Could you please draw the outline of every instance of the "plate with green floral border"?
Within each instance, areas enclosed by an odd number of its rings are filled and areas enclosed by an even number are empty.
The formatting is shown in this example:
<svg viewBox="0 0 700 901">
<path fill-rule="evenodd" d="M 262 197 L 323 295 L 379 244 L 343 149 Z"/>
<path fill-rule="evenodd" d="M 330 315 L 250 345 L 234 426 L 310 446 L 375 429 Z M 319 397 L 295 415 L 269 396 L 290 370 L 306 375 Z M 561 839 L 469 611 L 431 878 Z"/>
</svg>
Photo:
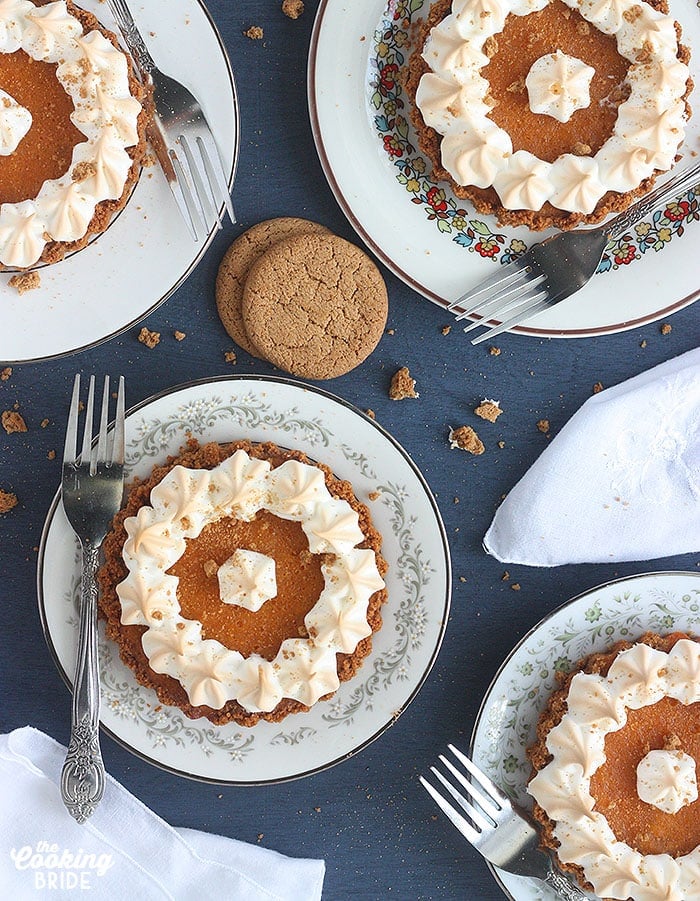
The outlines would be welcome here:
<svg viewBox="0 0 700 901">
<path fill-rule="evenodd" d="M 346 216 L 365 243 L 397 276 L 430 300 L 444 307 L 485 277 L 550 233 L 499 227 L 494 217 L 478 215 L 468 203 L 457 199 L 445 185 L 432 180 L 431 167 L 419 150 L 410 120 L 409 101 L 403 87 L 403 73 L 412 51 L 419 20 L 425 19 L 430 0 L 321 0 L 312 35 L 308 72 L 308 96 L 312 130 L 325 175 Z M 623 331 L 663 317 L 693 302 L 700 294 L 692 258 L 694 241 L 700 236 L 700 193 L 691 190 L 635 226 L 607 247 L 596 276 L 577 294 L 513 330 L 517 333 L 551 337 L 579 337 Z M 683 39 L 694 51 L 690 67 L 696 86 L 689 102 L 696 111 L 700 106 L 700 18 L 695 0 L 670 0 L 670 11 L 683 26 Z M 700 115 L 696 114 L 687 127 L 684 162 L 700 148 Z"/>
<path fill-rule="evenodd" d="M 160 704 L 154 691 L 140 685 L 120 659 L 116 645 L 100 633 L 101 725 L 106 732 L 140 757 L 173 772 L 206 781 L 234 784 L 258 784 L 283 781 L 316 772 L 354 755 L 393 724 L 419 690 L 434 663 L 446 627 L 451 587 L 449 551 L 442 521 L 429 487 L 404 449 L 374 421 L 340 399 L 320 389 L 281 378 L 233 376 L 179 386 L 131 408 L 126 419 L 126 477 L 142 477 L 181 448 L 190 434 L 203 441 L 269 441 L 305 452 L 311 458 L 327 464 L 339 477 L 350 481 L 358 498 L 369 506 L 373 520 L 383 537 L 382 553 L 390 566 L 386 578 L 389 598 L 382 609 L 383 625 L 374 638 L 372 652 L 354 678 L 343 684 L 333 698 L 275 724 L 261 721 L 250 729 L 233 724 L 216 726 L 206 719 L 189 720 L 179 709 Z M 60 673 L 70 687 L 77 639 L 79 582 L 79 548 L 56 494 L 42 534 L 38 572 L 39 607 L 45 636 Z"/>
<path fill-rule="evenodd" d="M 540 622 L 520 641 L 502 664 L 483 699 L 472 734 L 471 753 L 475 762 L 521 806 L 529 809 L 532 805 L 525 788 L 531 772 L 525 749 L 534 742 L 537 719 L 556 685 L 556 673 L 569 671 L 576 662 L 590 653 L 601 651 L 620 640 L 633 641 L 647 631 L 665 634 L 678 630 L 697 635 L 700 631 L 700 573 L 678 571 L 641 574 L 603 584 L 576 597 L 554 611 Z M 557 895 L 531 881 L 491 867 L 493 874 L 507 896 L 520 901 L 556 901 Z"/>
</svg>

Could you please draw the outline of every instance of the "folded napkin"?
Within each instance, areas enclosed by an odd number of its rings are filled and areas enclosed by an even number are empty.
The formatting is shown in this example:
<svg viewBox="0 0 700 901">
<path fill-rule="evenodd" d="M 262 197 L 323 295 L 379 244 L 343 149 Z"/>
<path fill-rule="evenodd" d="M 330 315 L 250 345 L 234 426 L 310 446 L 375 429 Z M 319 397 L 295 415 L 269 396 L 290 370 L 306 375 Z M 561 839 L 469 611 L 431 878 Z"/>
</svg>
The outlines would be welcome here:
<svg viewBox="0 0 700 901">
<path fill-rule="evenodd" d="M 186 899 L 226 901 L 307 901 L 320 898 L 324 873 L 324 861 L 287 858 L 275 852 L 216 835 L 170 827 L 108 775 L 103 800 L 84 826 L 73 821 L 61 802 L 59 783 L 65 748 L 38 730 L 26 726 L 0 738 L 0 882 L 2 897 L 20 901 L 42 898 L 73 898 L 88 890 L 90 899 L 130 898 L 139 901 Z"/>
<path fill-rule="evenodd" d="M 537 566 L 553 566 L 567 563 L 645 560 L 700 550 L 700 349 L 695 349 L 589 398 L 502 502 L 484 539 L 485 550 L 501 561 Z"/>
</svg>

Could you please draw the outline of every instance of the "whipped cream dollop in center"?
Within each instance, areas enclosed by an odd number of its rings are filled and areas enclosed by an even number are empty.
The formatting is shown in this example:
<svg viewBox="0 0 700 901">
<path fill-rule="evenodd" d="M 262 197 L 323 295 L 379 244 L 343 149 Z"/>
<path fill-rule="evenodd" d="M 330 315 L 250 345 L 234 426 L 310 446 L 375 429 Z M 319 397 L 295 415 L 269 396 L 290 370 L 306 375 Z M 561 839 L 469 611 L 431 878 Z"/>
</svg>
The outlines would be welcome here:
<svg viewBox="0 0 700 901">
<path fill-rule="evenodd" d="M 251 550 L 239 548 L 224 562 L 217 572 L 221 600 L 225 603 L 241 606 L 253 612 L 258 611 L 265 602 L 275 597 L 277 593 L 275 562 L 271 557 Z"/>
<path fill-rule="evenodd" d="M 21 105 L 9 94 L 0 88 L 0 155 L 5 156 L 13 154 L 29 130 L 32 124 L 32 114 L 28 109 Z"/>
<path fill-rule="evenodd" d="M 564 123 L 569 121 L 573 113 L 590 105 L 590 85 L 596 70 L 581 60 L 558 50 L 554 53 L 547 54 L 537 59 L 532 65 L 525 80 L 528 96 L 530 109 L 533 113 L 548 115 L 560 122 Z"/>
<path fill-rule="evenodd" d="M 637 792 L 640 799 L 669 814 L 674 814 L 698 799 L 698 791 L 695 760 L 687 754 L 679 750 L 666 749 L 650 750 L 637 766 Z"/>
</svg>

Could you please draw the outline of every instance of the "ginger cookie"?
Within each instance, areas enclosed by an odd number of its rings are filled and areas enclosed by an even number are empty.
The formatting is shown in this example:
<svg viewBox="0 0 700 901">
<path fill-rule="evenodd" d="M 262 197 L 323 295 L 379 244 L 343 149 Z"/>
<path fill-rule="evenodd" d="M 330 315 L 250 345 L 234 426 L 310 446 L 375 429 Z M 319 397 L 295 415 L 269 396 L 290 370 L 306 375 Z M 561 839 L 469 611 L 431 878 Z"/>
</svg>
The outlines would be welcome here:
<svg viewBox="0 0 700 901">
<path fill-rule="evenodd" d="M 255 348 L 246 332 L 241 310 L 244 286 L 250 268 L 269 248 L 282 239 L 310 233 L 330 233 L 326 227 L 311 221 L 295 217 L 282 217 L 259 222 L 238 237 L 227 250 L 219 266 L 215 289 L 218 314 L 227 332 L 239 346 L 254 356 L 261 356 L 260 352 Z"/>
<path fill-rule="evenodd" d="M 379 270 L 364 252 L 354 245 L 335 235 L 314 234 L 290 238 L 276 244 L 251 267 L 244 289 L 242 309 L 245 327 L 251 341 L 271 363 L 295 375 L 312 379 L 332 378 L 349 372 L 368 356 L 380 340 L 386 323 L 388 308 L 386 286 Z"/>
</svg>

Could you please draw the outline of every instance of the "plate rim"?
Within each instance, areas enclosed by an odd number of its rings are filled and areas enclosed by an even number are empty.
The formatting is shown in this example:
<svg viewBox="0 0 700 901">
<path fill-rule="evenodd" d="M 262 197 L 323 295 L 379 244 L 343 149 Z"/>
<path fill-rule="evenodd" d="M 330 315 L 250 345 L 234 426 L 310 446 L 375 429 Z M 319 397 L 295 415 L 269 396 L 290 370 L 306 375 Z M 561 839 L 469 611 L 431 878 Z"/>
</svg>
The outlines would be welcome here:
<svg viewBox="0 0 700 901">
<path fill-rule="evenodd" d="M 321 130 L 316 96 L 317 76 L 317 55 L 323 20 L 330 6 L 341 0 L 320 0 L 314 20 L 309 46 L 307 68 L 307 101 L 312 135 L 321 166 L 331 191 L 345 216 L 360 238 L 385 267 L 409 287 L 444 310 L 450 305 L 447 301 L 401 268 L 378 244 L 359 220 L 350 202 L 343 193 L 332 169 Z M 515 326 L 506 333 L 528 337 L 551 338 L 581 338 L 612 334 L 628 331 L 658 320 L 691 304 L 700 297 L 700 287 L 696 290 L 661 309 L 643 316 L 608 325 L 574 329 L 548 328 L 535 328 L 525 325 Z M 497 320 L 489 320 L 488 324 L 496 324 Z"/>
<path fill-rule="evenodd" d="M 469 741 L 469 756 L 473 757 L 477 731 L 496 684 L 512 659 L 529 639 L 559 613 L 588 596 L 614 585 L 667 576 L 690 576 L 700 581 L 700 572 L 689 570 L 657 570 L 619 577 L 600 583 L 573 596 L 547 613 L 523 635 L 502 660 L 483 695 L 475 717 Z M 514 901 L 520 901 L 517 896 L 513 895 L 504 883 L 494 865 L 483 859 L 495 881 L 506 897 Z"/>
<path fill-rule="evenodd" d="M 216 785 L 257 786 L 280 784 L 293 781 L 328 770 L 359 753 L 390 729 L 415 699 L 432 671 L 443 642 L 449 619 L 452 595 L 452 572 L 450 548 L 446 529 L 435 497 L 425 477 L 406 449 L 382 426 L 350 402 L 316 385 L 281 376 L 269 375 L 227 374 L 187 381 L 155 393 L 126 410 L 126 417 L 136 414 L 152 403 L 187 389 L 226 382 L 246 381 L 283 384 L 306 392 L 310 391 L 342 406 L 368 423 L 402 455 L 420 484 L 432 509 L 440 538 L 445 570 L 445 593 L 438 634 L 429 659 L 411 693 L 384 724 L 355 747 L 331 760 L 298 773 L 267 779 L 226 780 L 189 772 L 155 759 L 135 748 L 100 721 L 99 728 L 118 744 L 140 759 L 164 771 L 199 782 Z M 47 540 L 60 500 L 60 485 L 53 497 L 43 523 L 38 553 L 36 579 L 37 601 L 42 632 L 57 671 L 71 694 L 73 681 L 61 664 L 48 624 L 43 586 L 44 565 Z"/>
<path fill-rule="evenodd" d="M 122 334 L 145 319 L 169 299 L 184 283 L 198 266 L 217 234 L 219 229 L 215 222 L 187 269 L 179 277 L 175 283 L 170 287 L 144 311 L 136 316 L 127 323 L 92 341 L 53 353 L 36 356 L 1 360 L 2 365 L 17 365 L 38 363 L 58 360 L 99 346 Z M 231 95 L 231 109 L 234 140 L 231 167 L 227 177 L 227 186 L 230 194 L 234 185 L 240 154 L 240 107 L 237 88 L 230 58 L 221 34 L 204 0 L 193 0 L 199 7 L 219 46 L 219 50 L 227 72 Z M 219 219 L 223 213 L 225 205 L 222 201 L 218 211 Z M 108 228 L 122 212 L 123 208 L 110 221 Z M 143 166 L 139 175 L 139 180 L 143 173 Z M 97 239 L 102 235 L 95 235 Z"/>
</svg>

